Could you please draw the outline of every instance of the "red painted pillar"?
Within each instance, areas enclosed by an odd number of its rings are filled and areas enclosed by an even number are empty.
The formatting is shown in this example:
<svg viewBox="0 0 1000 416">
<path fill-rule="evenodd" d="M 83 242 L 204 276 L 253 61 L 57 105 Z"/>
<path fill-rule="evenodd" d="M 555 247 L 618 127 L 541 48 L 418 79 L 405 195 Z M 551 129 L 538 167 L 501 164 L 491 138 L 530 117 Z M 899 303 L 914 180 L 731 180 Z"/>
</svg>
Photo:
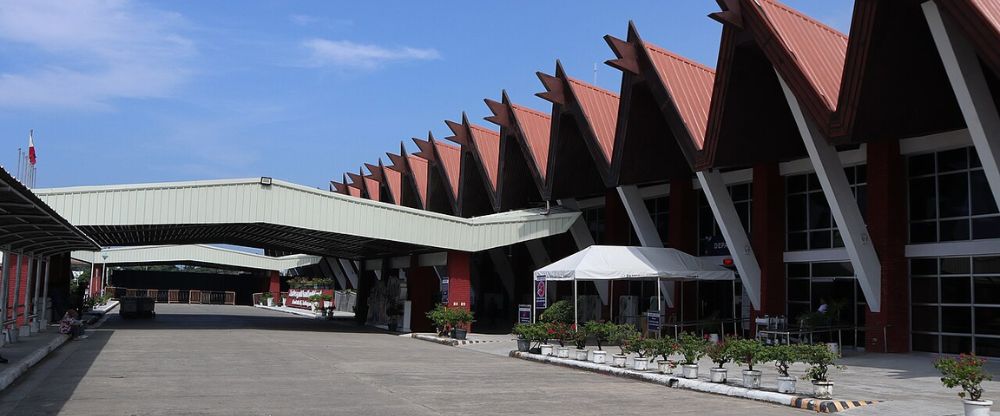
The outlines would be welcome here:
<svg viewBox="0 0 1000 416">
<path fill-rule="evenodd" d="M 448 291 L 448 297 L 449 307 L 459 307 L 471 310 L 471 253 L 459 251 L 448 251 L 447 264 L 449 282 Z M 471 331 L 471 326 L 467 329 Z"/>
<path fill-rule="evenodd" d="M 605 196 L 604 217 L 605 223 L 604 232 L 602 236 L 601 241 L 597 241 L 598 244 L 609 245 L 628 245 L 630 236 L 632 229 L 632 225 L 625 208 L 616 189 L 607 189 Z M 611 282 L 611 298 L 609 301 L 609 310 L 614 312 L 611 316 L 617 318 L 619 314 L 619 297 L 628 291 L 628 281 L 615 280 Z"/>
<path fill-rule="evenodd" d="M 784 315 L 786 303 L 785 295 L 786 277 L 784 260 L 785 242 L 785 186 L 777 162 L 753 166 L 753 174 L 751 215 L 751 244 L 761 270 L 761 299 L 760 310 L 754 311 L 753 316 L 774 315 Z"/>
<path fill-rule="evenodd" d="M 280 293 L 280 286 L 281 282 L 280 279 L 280 275 L 278 271 L 269 271 L 268 290 L 276 300 Z"/>
<path fill-rule="evenodd" d="M 876 352 L 908 352 L 910 347 L 909 336 L 909 284 L 907 260 L 905 256 L 905 246 L 907 237 L 906 192 L 906 182 L 904 174 L 904 161 L 900 153 L 898 140 L 870 142 L 867 147 L 867 175 L 868 191 L 867 222 L 870 235 L 881 264 L 881 313 L 866 312 L 866 350 Z"/>
<path fill-rule="evenodd" d="M 667 246 L 697 256 L 697 222 L 698 196 L 692 185 L 692 178 L 686 175 L 673 178 L 670 182 L 669 210 Z M 676 319 L 693 320 L 697 314 L 697 288 L 695 283 L 676 283 L 674 293 L 674 306 L 683 308 L 683 317 L 678 315 Z M 682 297 L 685 301 L 685 305 L 680 305 Z"/>
<path fill-rule="evenodd" d="M 3 311 L 4 312 L 2 321 L 8 319 L 11 313 L 11 309 L 16 311 L 17 299 L 17 293 L 15 285 L 17 280 L 18 260 L 18 256 L 15 254 L 9 254 L 5 264 L 8 268 L 7 297 L 7 310 Z M 25 266 L 22 258 L 21 270 L 23 274 Z"/>
<path fill-rule="evenodd" d="M 88 291 L 91 297 L 97 297 L 100 293 L 100 287 L 102 283 L 103 279 L 103 266 L 99 265 L 94 265 L 94 271 L 91 277 L 91 282 Z"/>
<path fill-rule="evenodd" d="M 411 301 L 411 330 L 415 332 L 429 332 L 433 330 L 430 320 L 426 317 L 426 313 L 430 311 L 441 299 L 435 296 L 439 291 L 440 282 L 433 268 L 413 266 L 406 270 L 408 299 Z"/>
</svg>

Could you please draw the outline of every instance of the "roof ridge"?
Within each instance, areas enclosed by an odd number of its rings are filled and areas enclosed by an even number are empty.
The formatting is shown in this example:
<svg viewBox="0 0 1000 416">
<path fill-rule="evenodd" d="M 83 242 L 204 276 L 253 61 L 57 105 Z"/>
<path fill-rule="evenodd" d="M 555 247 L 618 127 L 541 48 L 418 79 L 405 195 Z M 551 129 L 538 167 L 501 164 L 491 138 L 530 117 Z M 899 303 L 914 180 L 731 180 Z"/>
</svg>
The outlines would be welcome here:
<svg viewBox="0 0 1000 416">
<path fill-rule="evenodd" d="M 457 145 L 453 145 L 445 142 L 435 140 L 433 145 L 438 145 L 458 151 L 462 150 L 461 149 L 461 146 Z"/>
<path fill-rule="evenodd" d="M 499 137 L 499 133 L 493 130 L 483 126 L 476 124 L 472 123 L 468 123 L 470 128 L 470 129 L 477 130 L 487 133 L 493 136 Z"/>
<path fill-rule="evenodd" d="M 812 17 L 778 1 L 774 0 L 754 0 L 755 2 L 760 1 L 764 1 L 774 6 L 815 26 L 829 33 L 839 37 L 846 41 L 849 40 L 849 36 Z M 766 17 L 766 11 L 761 9 L 764 13 Z"/>
<path fill-rule="evenodd" d="M 659 53 L 667 56 L 675 60 L 712 74 L 716 74 L 716 71 L 712 68 L 700 63 L 670 51 L 651 43 L 643 42 L 643 43 L 650 51 Z"/>
<path fill-rule="evenodd" d="M 566 77 L 569 82 L 576 84 L 594 91 L 614 98 L 619 101 L 620 96 L 610 91 L 585 82 L 579 80 L 571 77 Z"/>
<path fill-rule="evenodd" d="M 529 113 L 530 114 L 543 117 L 547 119 L 551 119 L 551 115 L 547 113 L 542 112 L 529 107 L 524 106 L 512 103 L 511 104 L 512 108 Z"/>
</svg>

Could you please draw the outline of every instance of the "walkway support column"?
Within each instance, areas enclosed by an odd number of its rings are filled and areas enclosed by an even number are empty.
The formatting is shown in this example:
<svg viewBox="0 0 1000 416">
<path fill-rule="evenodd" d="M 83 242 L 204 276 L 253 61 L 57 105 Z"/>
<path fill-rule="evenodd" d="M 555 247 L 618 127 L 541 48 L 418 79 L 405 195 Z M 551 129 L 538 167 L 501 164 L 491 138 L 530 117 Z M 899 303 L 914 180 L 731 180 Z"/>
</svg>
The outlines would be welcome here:
<svg viewBox="0 0 1000 416">
<path fill-rule="evenodd" d="M 636 185 L 623 185 L 616 188 L 642 246 L 663 248 L 662 239 L 658 232 L 639 190 Z M 674 300 L 675 282 L 660 280 L 658 287 L 663 300 L 669 308 L 674 308 Z M 663 305 L 657 305 L 660 311 L 664 310 Z"/>
<path fill-rule="evenodd" d="M 29 323 L 32 332 L 38 332 L 40 319 L 38 302 L 39 300 L 39 291 L 42 285 L 43 263 L 43 259 L 40 257 L 36 259 L 35 278 L 31 293 L 31 314 L 35 316 Z"/>
<path fill-rule="evenodd" d="M 979 158 L 998 207 L 1000 207 L 1000 117 L 982 69 L 980 62 L 972 45 L 961 32 L 960 28 L 948 17 L 942 14 L 935 1 L 928 1 L 922 4 L 923 11 L 939 54 L 967 126 L 968 131 Z"/>
<path fill-rule="evenodd" d="M 338 259 L 347 278 L 350 283 L 352 288 L 359 290 L 359 280 L 358 278 L 359 272 L 356 272 L 354 265 L 350 260 L 346 259 Z"/>
<path fill-rule="evenodd" d="M 268 291 L 276 298 L 280 295 L 280 272 L 271 270 L 273 271 L 269 271 L 268 286 Z"/>
<path fill-rule="evenodd" d="M 24 257 L 22 253 L 17 253 L 17 260 L 15 278 L 15 283 L 5 295 L 8 296 L 8 306 L 11 310 L 10 320 L 14 321 L 11 329 L 16 329 L 17 323 L 17 300 L 20 286 L 22 270 L 22 265 Z"/>
<path fill-rule="evenodd" d="M 6 319 L 6 310 L 8 303 L 8 299 L 7 295 L 8 291 L 10 273 L 13 266 L 12 259 L 16 259 L 15 255 L 5 249 L 3 252 L 4 254 L 3 269 L 0 276 L 0 322 Z M 0 344 L 6 343 L 4 339 L 0 336 Z M 4 329 L 1 323 L 0 325 L 0 332 Z"/>
<path fill-rule="evenodd" d="M 718 225 L 739 273 L 743 289 L 750 300 L 754 310 L 760 310 L 761 300 L 761 270 L 746 232 L 742 224 L 720 172 L 713 170 L 697 172 L 697 177 Z"/>
<path fill-rule="evenodd" d="M 793 93 L 778 73 L 778 79 L 798 128 L 813 167 L 840 233 L 854 269 L 855 275 L 871 310 L 875 312 L 881 311 L 881 266 L 864 221 L 850 187 L 836 148 L 828 142 L 814 122 L 805 114 Z"/>
<path fill-rule="evenodd" d="M 39 316 L 39 330 L 44 332 L 50 321 L 47 316 L 49 311 L 48 300 L 48 292 L 52 259 L 51 255 L 46 258 L 45 265 L 44 274 L 43 291 Z"/>
<path fill-rule="evenodd" d="M 462 308 L 467 310 L 471 310 L 471 294 L 472 290 L 471 279 L 471 253 L 459 251 L 449 251 L 447 255 L 447 265 L 449 282 L 448 291 L 448 307 L 453 308 Z M 466 329 L 471 332 L 471 323 Z"/>
<path fill-rule="evenodd" d="M 332 272 L 338 284 L 342 290 L 348 289 L 347 280 L 346 276 L 339 263 L 335 258 L 329 257 L 324 257 L 322 260 Z"/>
<path fill-rule="evenodd" d="M 552 262 L 541 239 L 540 239 L 526 241 L 525 244 L 529 252 L 529 254 L 536 269 L 546 266 L 552 263 Z M 547 294 L 550 298 L 554 299 L 556 295 L 556 285 L 552 284 L 553 285 L 546 285 Z"/>
</svg>

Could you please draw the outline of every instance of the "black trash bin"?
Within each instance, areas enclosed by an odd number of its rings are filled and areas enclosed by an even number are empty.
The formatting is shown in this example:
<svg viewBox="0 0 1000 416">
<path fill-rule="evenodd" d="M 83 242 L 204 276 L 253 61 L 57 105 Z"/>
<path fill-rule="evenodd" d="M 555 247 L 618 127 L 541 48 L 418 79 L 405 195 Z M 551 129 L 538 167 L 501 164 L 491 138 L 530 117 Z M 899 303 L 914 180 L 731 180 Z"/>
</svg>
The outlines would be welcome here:
<svg viewBox="0 0 1000 416">
<path fill-rule="evenodd" d="M 124 297 L 120 299 L 119 312 L 120 316 L 125 319 L 138 318 L 151 318 L 155 317 L 155 303 L 153 298 L 149 297 Z"/>
</svg>

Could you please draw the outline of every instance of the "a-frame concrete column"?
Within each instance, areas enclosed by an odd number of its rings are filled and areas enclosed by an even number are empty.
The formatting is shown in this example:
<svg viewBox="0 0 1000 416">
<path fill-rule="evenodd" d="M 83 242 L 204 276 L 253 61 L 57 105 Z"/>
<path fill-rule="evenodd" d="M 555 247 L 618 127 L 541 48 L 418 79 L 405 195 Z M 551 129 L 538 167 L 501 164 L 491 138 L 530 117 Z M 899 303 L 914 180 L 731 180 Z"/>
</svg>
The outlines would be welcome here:
<svg viewBox="0 0 1000 416">
<path fill-rule="evenodd" d="M 326 267 L 330 269 L 335 278 L 335 279 L 342 290 L 346 290 L 348 288 L 346 276 L 339 263 L 335 258 L 329 257 L 324 257 L 322 262 L 326 263 Z"/>
<path fill-rule="evenodd" d="M 515 297 L 514 278 L 514 271 L 506 252 L 506 248 L 495 248 L 488 250 L 488 252 L 496 272 L 500 278 L 502 286 L 507 294 L 510 301 L 514 301 Z"/>
<path fill-rule="evenodd" d="M 881 265 L 863 218 L 851 190 L 837 151 L 803 110 L 794 94 L 781 77 L 779 72 L 777 76 L 817 177 L 830 207 L 831 213 L 842 237 L 856 276 L 871 310 L 877 312 L 881 310 Z"/>
<path fill-rule="evenodd" d="M 570 230 L 571 235 L 579 251 L 580 250 L 595 244 L 593 236 L 590 232 L 582 215 L 572 226 Z M 603 305 L 608 305 L 610 300 L 609 297 L 609 286 L 607 281 L 594 281 L 593 283 L 598 293 Z M 559 204 L 568 208 L 579 210 L 579 205 L 575 199 L 565 199 L 559 200 Z"/>
<path fill-rule="evenodd" d="M 865 322 L 867 327 L 865 345 L 867 351 L 880 352 L 909 352 L 909 277 L 905 246 L 907 242 L 906 189 L 905 164 L 897 140 L 873 141 L 867 145 L 867 218 L 879 220 L 870 222 L 869 228 L 873 244 L 878 252 L 881 265 L 881 312 L 867 311 Z"/>
<path fill-rule="evenodd" d="M 754 310 L 760 310 L 760 303 L 761 269 L 746 232 L 739 217 L 720 172 L 712 170 L 697 172 L 697 177 L 732 257 L 739 273 L 744 292 L 748 295 Z"/>
<path fill-rule="evenodd" d="M 536 239 L 525 242 L 529 254 L 536 269 L 546 266 L 552 263 L 544 244 L 541 239 Z M 546 285 L 547 295 L 551 299 L 555 299 L 556 293 L 556 285 Z M 578 224 L 582 221 L 578 220 L 574 225 Z"/>
<path fill-rule="evenodd" d="M 786 232 L 786 199 L 784 178 L 780 174 L 778 163 L 769 163 L 753 166 L 753 172 L 751 215 L 751 243 L 761 271 L 760 290 L 760 309 L 756 311 L 759 315 L 784 315 L 786 302 L 786 273 L 784 259 Z"/>
<path fill-rule="evenodd" d="M 17 311 L 18 309 L 18 295 L 20 287 L 22 271 L 23 271 L 22 267 L 25 257 L 22 253 L 17 253 L 17 261 L 15 271 L 14 284 L 7 293 L 4 294 L 8 296 L 8 306 L 11 311 L 10 319 L 15 321 L 13 330 L 17 325 L 16 321 L 18 317 Z"/>
<path fill-rule="evenodd" d="M 662 239 L 658 232 L 639 190 L 636 185 L 624 185 L 616 188 L 634 229 L 643 247 L 663 247 Z M 660 281 L 659 286 L 660 295 L 667 307 L 674 308 L 674 297 L 675 281 Z M 657 305 L 662 312 L 665 305 Z"/>
<path fill-rule="evenodd" d="M 1000 207 L 1000 117 L 973 45 L 963 35 L 960 28 L 948 17 L 942 14 L 935 1 L 927 1 L 921 5 L 931 33 L 966 123 L 970 135 L 998 207 Z"/>
<path fill-rule="evenodd" d="M 347 259 L 338 259 L 344 273 L 346 277 L 350 283 L 352 288 L 357 289 L 359 288 L 358 273 L 355 268 L 354 263 Z"/>
</svg>

